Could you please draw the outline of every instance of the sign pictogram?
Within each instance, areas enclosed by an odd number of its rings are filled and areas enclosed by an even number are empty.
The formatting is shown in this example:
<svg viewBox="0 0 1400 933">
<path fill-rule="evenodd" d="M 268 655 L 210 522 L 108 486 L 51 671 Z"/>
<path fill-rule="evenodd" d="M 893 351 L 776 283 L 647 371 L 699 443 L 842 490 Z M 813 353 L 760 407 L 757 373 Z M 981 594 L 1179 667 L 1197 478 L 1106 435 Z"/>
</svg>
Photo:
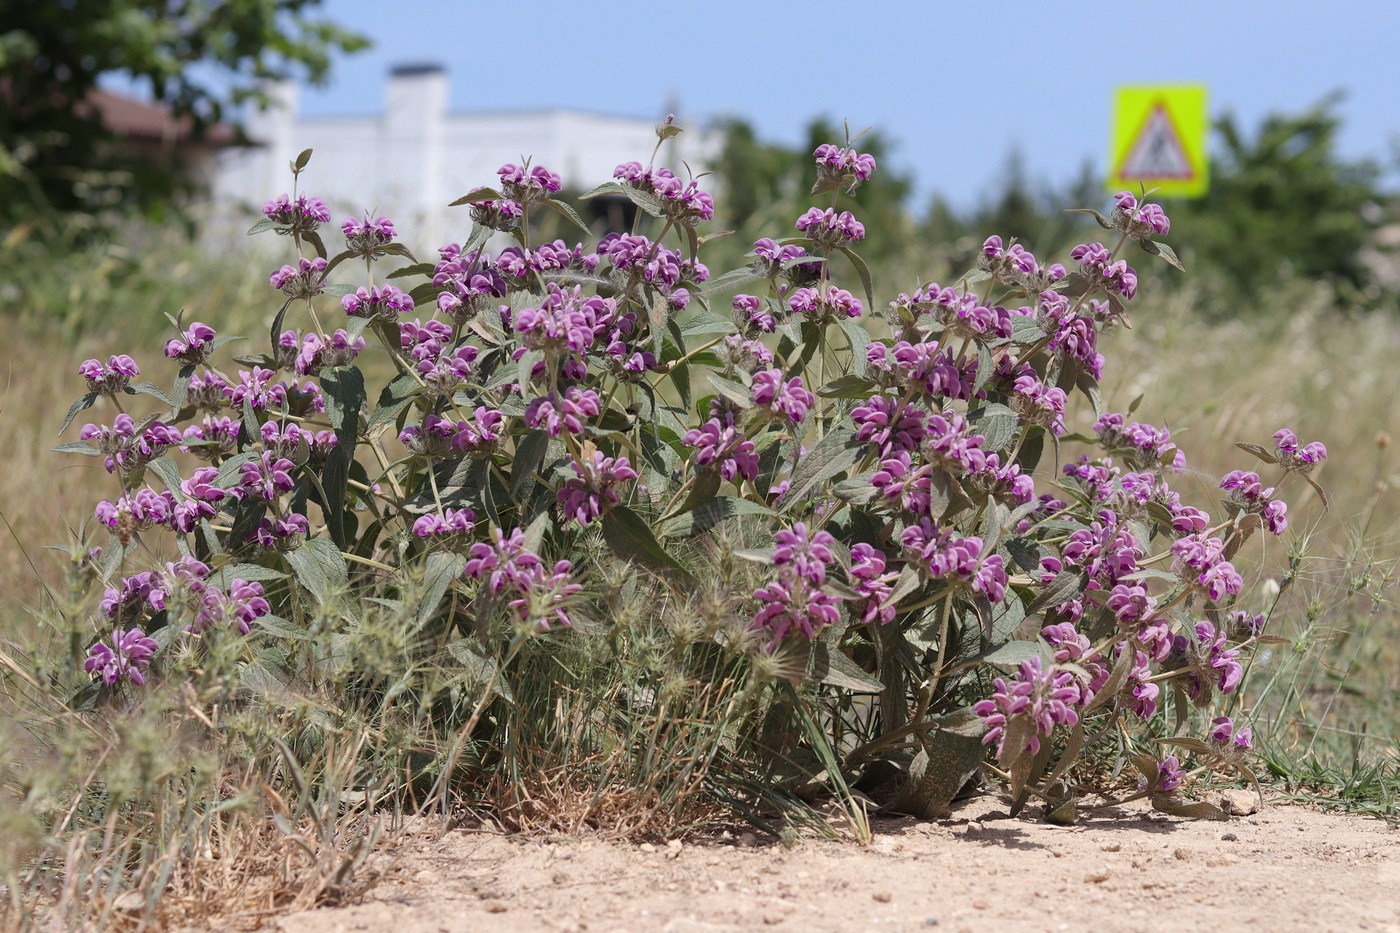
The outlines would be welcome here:
<svg viewBox="0 0 1400 933">
<path fill-rule="evenodd" d="M 1158 188 L 1160 195 L 1170 197 L 1200 197 L 1208 190 L 1206 90 L 1204 86 L 1140 86 L 1120 88 L 1117 92 L 1108 188 L 1111 192 Z"/>
</svg>

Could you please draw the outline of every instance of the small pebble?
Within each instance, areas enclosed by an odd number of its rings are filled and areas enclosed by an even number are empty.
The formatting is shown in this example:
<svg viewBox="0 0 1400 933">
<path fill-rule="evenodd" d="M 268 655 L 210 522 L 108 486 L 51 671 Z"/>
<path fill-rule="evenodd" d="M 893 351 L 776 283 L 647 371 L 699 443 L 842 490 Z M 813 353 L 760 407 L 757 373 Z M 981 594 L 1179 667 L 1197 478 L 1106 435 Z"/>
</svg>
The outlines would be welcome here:
<svg viewBox="0 0 1400 933">
<path fill-rule="evenodd" d="M 889 903 L 892 899 L 892 894 L 887 891 L 877 891 L 872 894 L 874 900 L 881 903 Z"/>
<path fill-rule="evenodd" d="M 1085 875 L 1084 879 L 1086 883 L 1101 883 L 1108 880 L 1111 875 L 1111 871 L 1106 865 L 1092 870 Z"/>
<path fill-rule="evenodd" d="M 1185 848 L 1178 848 L 1174 850 L 1173 856 L 1178 860 L 1187 860 L 1191 858 L 1191 851 Z"/>
<path fill-rule="evenodd" d="M 1237 834 L 1230 832 L 1232 833 L 1225 833 L 1220 837 L 1222 841 L 1237 841 L 1238 839 Z"/>
<path fill-rule="evenodd" d="M 979 910 L 986 910 L 990 908 L 986 901 L 979 899 L 972 901 L 972 908 Z"/>
<path fill-rule="evenodd" d="M 654 853 L 656 850 L 655 846 L 650 843 L 642 843 L 639 847 L 640 851 L 647 853 Z"/>
</svg>

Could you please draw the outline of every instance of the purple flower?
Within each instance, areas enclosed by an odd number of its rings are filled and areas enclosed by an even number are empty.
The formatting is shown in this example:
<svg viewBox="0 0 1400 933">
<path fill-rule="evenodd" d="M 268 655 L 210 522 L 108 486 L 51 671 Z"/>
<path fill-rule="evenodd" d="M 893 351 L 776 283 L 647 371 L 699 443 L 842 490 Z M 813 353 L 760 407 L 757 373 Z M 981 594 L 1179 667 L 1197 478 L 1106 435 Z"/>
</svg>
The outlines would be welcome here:
<svg viewBox="0 0 1400 933">
<path fill-rule="evenodd" d="M 897 605 L 885 605 L 893 591 L 892 583 L 899 577 L 898 572 L 886 572 L 886 556 L 868 544 L 861 542 L 851 548 L 852 562 L 850 574 L 852 588 L 862 597 L 858 611 L 861 624 L 877 623 L 887 624 L 893 621 L 897 613 Z"/>
<path fill-rule="evenodd" d="M 302 339 L 300 348 L 294 363 L 294 370 L 299 376 L 318 376 L 323 369 L 351 364 L 366 345 L 363 337 L 357 337 L 352 340 L 344 329 L 337 329 L 331 336 L 329 342 L 324 341 L 315 333 L 308 333 Z"/>
<path fill-rule="evenodd" d="M 213 467 L 202 467 L 195 470 L 190 479 L 182 481 L 181 488 L 184 500 L 176 505 L 172 519 L 174 529 L 183 533 L 192 533 L 200 519 L 212 517 L 218 513 L 221 503 L 229 493 L 216 485 L 220 471 Z"/>
<path fill-rule="evenodd" d="M 238 372 L 240 384 L 226 388 L 226 394 L 235 408 L 241 409 L 245 401 L 256 411 L 283 407 L 287 400 L 287 388 L 282 382 L 273 382 L 277 372 L 255 366 L 252 372 L 243 369 Z"/>
<path fill-rule="evenodd" d="M 764 301 L 756 296 L 740 294 L 733 297 L 732 305 L 736 312 L 736 319 L 742 329 L 753 327 L 764 333 L 773 333 L 776 328 L 776 322 L 772 315 L 768 313 Z"/>
<path fill-rule="evenodd" d="M 417 519 L 413 526 L 413 533 L 420 538 L 435 538 L 434 546 L 439 546 L 452 550 L 460 550 L 468 544 L 476 523 L 476 514 L 469 509 L 458 509 L 448 508 L 441 514 L 426 514 Z"/>
<path fill-rule="evenodd" d="M 131 357 L 126 355 L 111 355 L 105 365 L 97 359 L 86 360 L 79 366 L 79 374 L 86 379 L 88 392 L 92 394 L 114 396 L 126 388 L 132 377 L 140 375 L 139 368 Z"/>
<path fill-rule="evenodd" d="M 809 641 L 815 640 L 820 631 L 840 621 L 839 601 L 817 588 L 807 577 L 797 573 L 780 574 L 779 579 L 754 590 L 754 598 L 762 603 L 750 626 L 751 630 L 768 634 L 765 650 L 772 652 L 781 644 L 790 632 L 797 631 Z"/>
<path fill-rule="evenodd" d="M 172 493 L 167 490 L 158 493 L 147 487 L 123 496 L 115 502 L 103 500 L 96 506 L 94 514 L 98 523 L 111 529 L 125 545 L 134 535 L 158 525 L 169 526 L 175 513 L 176 503 Z"/>
<path fill-rule="evenodd" d="M 1081 702 L 1081 687 L 1072 672 L 1051 667 L 1045 668 L 1037 656 L 1020 663 L 1017 674 L 1009 683 L 1001 677 L 993 681 L 994 695 L 974 704 L 972 708 L 983 719 L 986 730 L 982 740 L 983 744 L 996 743 L 997 759 L 1017 758 L 1026 753 L 1033 755 L 1039 751 L 1042 737 L 1049 737 L 1056 725 L 1074 726 L 1080 718 L 1076 708 Z M 1005 746 L 1009 724 L 1018 718 L 1031 727 L 1025 747 L 1008 750 Z"/>
<path fill-rule="evenodd" d="M 249 634 L 251 623 L 271 613 L 271 607 L 266 597 L 261 583 L 234 579 L 226 592 L 216 587 L 210 587 L 205 590 L 203 600 L 195 619 L 185 630 L 190 633 L 198 635 L 217 627 L 233 627 L 244 635 Z"/>
<path fill-rule="evenodd" d="M 301 258 L 296 266 L 284 265 L 270 276 L 269 283 L 289 299 L 309 298 L 324 291 L 324 280 L 328 265 L 325 259 L 318 257 L 312 260 Z"/>
<path fill-rule="evenodd" d="M 1181 784 L 1184 778 L 1184 772 L 1176 756 L 1165 756 L 1157 767 L 1157 772 L 1151 784 L 1153 790 L 1165 793 L 1169 793 L 1177 789 Z"/>
<path fill-rule="evenodd" d="M 699 428 L 689 430 L 682 440 L 686 445 L 697 448 L 695 459 L 696 465 L 703 468 L 718 464 L 721 477 L 728 481 L 737 483 L 741 478 L 753 482 L 757 478 L 759 462 L 754 442 L 746 439 L 732 424 L 727 424 L 716 418 L 712 418 Z"/>
<path fill-rule="evenodd" d="M 300 547 L 309 531 L 309 522 L 305 516 L 295 513 L 291 513 L 282 518 L 265 517 L 249 538 L 261 547 L 280 552 L 290 551 Z"/>
<path fill-rule="evenodd" d="M 277 198 L 266 202 L 263 209 L 264 216 L 277 223 L 289 225 L 298 232 L 314 230 L 319 224 L 329 222 L 331 213 L 321 198 L 300 193 L 294 201 L 285 192 Z M 292 231 L 277 231 L 280 233 Z"/>
<path fill-rule="evenodd" d="M 181 334 L 181 338 L 168 340 L 164 348 L 165 357 L 179 361 L 184 366 L 192 366 L 206 363 L 212 352 L 212 345 L 216 332 L 211 326 L 195 321 L 189 328 Z"/>
<path fill-rule="evenodd" d="M 819 287 L 809 287 L 797 289 L 789 299 L 788 304 L 793 313 L 800 314 L 814 320 L 829 320 L 839 318 L 856 318 L 861 316 L 863 305 L 850 292 L 829 284 Z"/>
<path fill-rule="evenodd" d="M 138 628 L 132 628 L 125 631 L 118 629 L 111 634 L 110 643 L 99 642 L 92 646 L 84 666 L 86 671 L 97 675 L 108 685 L 115 685 L 120 679 L 126 679 L 135 686 L 143 686 L 145 682 L 144 672 L 157 649 L 157 643 Z"/>
<path fill-rule="evenodd" d="M 181 450 L 207 460 L 229 456 L 236 453 L 240 423 L 228 417 L 219 417 L 206 415 L 199 425 L 194 425 L 186 429 L 182 438 Z"/>
<path fill-rule="evenodd" d="M 1251 751 L 1252 747 L 1252 730 L 1248 725 L 1237 729 L 1231 718 L 1222 716 L 1212 720 L 1212 728 L 1209 735 L 1209 741 L 1231 753 Z"/>
<path fill-rule="evenodd" d="M 345 295 L 342 299 L 341 304 L 348 317 L 378 318 L 391 324 L 395 323 L 400 315 L 411 313 L 414 309 L 414 301 L 409 295 L 392 285 L 361 287 L 353 293 Z"/>
<path fill-rule="evenodd" d="M 1161 690 L 1158 684 L 1150 682 L 1151 672 L 1145 652 L 1137 651 L 1135 655 L 1135 663 L 1129 672 L 1120 696 L 1125 707 L 1144 721 L 1151 719 L 1156 711 Z"/>
<path fill-rule="evenodd" d="M 560 190 L 562 182 L 558 175 L 541 166 L 528 167 L 507 163 L 496 171 L 500 179 L 502 192 L 506 198 L 524 205 L 547 198 L 552 194 Z"/>
<path fill-rule="evenodd" d="M 880 455 L 887 456 L 897 451 L 914 452 L 928 435 L 927 413 L 917 406 L 905 404 L 901 405 L 900 401 L 884 395 L 870 397 L 864 404 L 853 409 L 850 417 L 857 427 L 856 439 L 874 445 Z M 897 417 L 897 424 L 891 425 L 891 419 Z"/>
<path fill-rule="evenodd" d="M 524 418 L 528 427 L 543 429 L 552 437 L 556 437 L 563 431 L 573 434 L 583 433 L 585 421 L 598 416 L 601 410 L 601 399 L 596 391 L 581 389 L 576 386 L 569 386 L 565 391 L 562 399 L 553 393 L 547 396 L 534 398 L 527 407 Z"/>
<path fill-rule="evenodd" d="M 579 286 L 568 292 L 552 282 L 546 285 L 546 293 L 539 308 L 523 308 L 517 315 L 514 324 L 525 348 L 544 351 L 547 355 L 585 354 L 593 345 L 595 338 L 605 333 L 616 312 L 616 303 L 612 298 L 583 297 Z"/>
<path fill-rule="evenodd" d="M 1115 208 L 1110 219 L 1114 226 L 1131 236 L 1140 239 L 1148 239 L 1153 234 L 1166 235 L 1170 228 L 1170 221 L 1160 205 L 1150 203 L 1139 206 L 1136 198 L 1131 192 L 1123 191 L 1115 195 Z"/>
<path fill-rule="evenodd" d="M 217 411 L 225 406 L 229 387 L 222 377 L 212 372 L 206 372 L 203 376 L 196 374 L 191 377 L 187 393 L 187 404 L 198 409 Z"/>
<path fill-rule="evenodd" d="M 1057 436 L 1064 433 L 1064 418 L 1067 399 L 1066 393 L 1058 387 L 1047 387 L 1033 376 L 1025 375 L 1015 380 L 1014 387 L 1015 395 L 1009 400 L 1012 408 L 1028 422 L 1041 425 Z"/>
<path fill-rule="evenodd" d="M 1224 543 L 1218 538 L 1205 539 L 1201 535 L 1193 534 L 1181 538 L 1172 544 L 1171 550 L 1175 557 L 1173 569 L 1181 574 L 1184 582 L 1196 585 L 1210 599 L 1218 602 L 1226 596 L 1238 594 L 1243 586 L 1243 581 L 1231 562 L 1224 559 Z"/>
<path fill-rule="evenodd" d="M 814 584 L 820 585 L 825 582 L 827 566 L 835 560 L 832 548 L 836 541 L 828 532 L 818 529 L 809 536 L 805 523 L 799 522 L 790 529 L 781 529 L 774 533 L 774 564 L 781 568 L 790 568 L 792 572 L 809 580 Z"/>
<path fill-rule="evenodd" d="M 848 211 L 837 213 L 834 208 L 821 209 L 813 206 L 795 224 L 796 228 L 803 233 L 816 245 L 829 247 L 844 248 L 862 240 L 865 235 L 865 227 Z"/>
<path fill-rule="evenodd" d="M 1281 466 L 1287 471 L 1305 475 L 1309 473 L 1321 462 L 1327 458 L 1327 449 L 1323 443 L 1315 441 L 1301 447 L 1295 433 L 1289 429 L 1279 429 L 1273 436 L 1276 444 L 1278 458 Z"/>
<path fill-rule="evenodd" d="M 1203 620 L 1196 623 L 1193 638 L 1185 634 L 1175 636 L 1170 666 L 1180 669 L 1187 695 L 1194 701 L 1213 686 L 1223 693 L 1233 692 L 1243 678 L 1243 666 L 1238 660 L 1239 650 L 1228 647 L 1227 632 L 1218 632 L 1210 621 Z"/>
<path fill-rule="evenodd" d="M 975 592 L 981 593 L 994 603 L 1003 601 L 1008 580 L 1002 557 L 995 554 L 983 555 L 983 540 L 979 537 L 958 538 L 929 518 L 923 518 L 916 524 L 911 524 L 902 532 L 900 540 L 910 558 L 933 579 L 940 579 L 966 584 Z"/>
<path fill-rule="evenodd" d="M 459 432 L 468 429 L 466 422 L 456 424 L 437 415 L 427 415 L 422 426 L 408 425 L 399 435 L 399 441 L 405 445 L 410 454 L 431 459 L 447 456 L 454 451 L 454 441 Z"/>
<path fill-rule="evenodd" d="M 1264 488 L 1257 473 L 1235 470 L 1222 477 L 1220 488 L 1230 491 L 1230 501 L 1244 513 L 1259 515 L 1272 534 L 1279 535 L 1289 526 L 1286 516 L 1287 504 L 1281 500 L 1273 499 L 1274 487 Z"/>
<path fill-rule="evenodd" d="M 374 258 L 384 255 L 382 247 L 392 242 L 396 235 L 395 227 L 389 218 L 380 215 L 371 220 L 367 212 L 363 220 L 351 217 L 344 220 L 341 225 L 341 229 L 346 238 L 348 250 L 358 255 Z"/>
<path fill-rule="evenodd" d="M 561 504 L 565 516 L 576 520 L 583 527 L 602 515 L 607 508 L 620 502 L 620 496 L 615 487 L 621 483 L 636 479 L 638 474 L 631 467 L 627 457 L 609 458 L 600 451 L 594 450 L 590 461 L 570 462 L 576 476 L 567 480 L 557 494 L 557 501 Z"/>
<path fill-rule="evenodd" d="M 751 389 L 754 406 L 763 409 L 778 417 L 785 417 L 795 425 L 804 421 L 809 411 L 816 403 L 816 397 L 804 388 L 801 377 L 794 377 L 785 383 L 783 371 L 776 369 L 755 372 Z"/>
<path fill-rule="evenodd" d="M 239 499 L 250 496 L 268 502 L 276 501 L 281 494 L 289 492 L 295 487 L 295 480 L 290 476 L 296 465 L 290 460 L 285 458 L 275 458 L 271 451 L 263 451 L 258 459 L 243 463 L 239 468 L 239 484 L 229 491 Z"/>
<path fill-rule="evenodd" d="M 876 169 L 876 161 L 873 155 L 856 152 L 854 148 L 847 149 L 831 144 L 823 144 L 818 146 L 814 152 L 818 174 L 818 180 L 813 193 L 820 194 L 843 186 L 849 192 L 853 192 L 861 182 L 869 179 Z"/>
</svg>

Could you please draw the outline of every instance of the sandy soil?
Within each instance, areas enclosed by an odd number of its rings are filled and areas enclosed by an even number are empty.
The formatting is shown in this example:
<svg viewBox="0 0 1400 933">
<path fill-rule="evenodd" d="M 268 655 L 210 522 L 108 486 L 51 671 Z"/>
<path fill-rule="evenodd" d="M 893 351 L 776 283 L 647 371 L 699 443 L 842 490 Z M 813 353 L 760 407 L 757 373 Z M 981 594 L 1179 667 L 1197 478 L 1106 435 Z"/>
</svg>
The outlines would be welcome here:
<svg viewBox="0 0 1400 933">
<path fill-rule="evenodd" d="M 1077 827 L 1063 828 L 1028 819 L 1009 819 L 997 798 L 983 797 L 960 807 L 948 820 L 878 819 L 872 846 L 808 839 L 789 849 L 744 834 L 684 843 L 615 844 L 585 839 L 534 840 L 457 830 L 437 839 L 428 833 L 402 847 L 363 905 L 291 914 L 276 921 L 283 933 L 523 931 L 664 931 L 674 933 L 750 930 L 797 931 L 1092 931 L 1341 930 L 1400 931 L 1400 832 L 1375 820 L 1278 805 L 1222 823 L 1166 817 L 1132 805 L 1100 812 Z"/>
</svg>

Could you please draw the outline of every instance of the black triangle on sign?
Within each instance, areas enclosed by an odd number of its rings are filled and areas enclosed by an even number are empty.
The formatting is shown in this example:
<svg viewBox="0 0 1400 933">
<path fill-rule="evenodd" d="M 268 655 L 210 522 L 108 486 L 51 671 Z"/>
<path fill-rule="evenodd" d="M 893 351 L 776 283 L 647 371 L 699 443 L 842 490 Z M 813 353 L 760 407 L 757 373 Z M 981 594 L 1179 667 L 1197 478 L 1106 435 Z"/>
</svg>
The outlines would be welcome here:
<svg viewBox="0 0 1400 933">
<path fill-rule="evenodd" d="M 1157 102 L 1129 149 L 1118 176 L 1124 179 L 1162 179 L 1189 180 L 1194 177 L 1194 169 L 1182 143 L 1180 135 L 1164 104 Z"/>
</svg>

